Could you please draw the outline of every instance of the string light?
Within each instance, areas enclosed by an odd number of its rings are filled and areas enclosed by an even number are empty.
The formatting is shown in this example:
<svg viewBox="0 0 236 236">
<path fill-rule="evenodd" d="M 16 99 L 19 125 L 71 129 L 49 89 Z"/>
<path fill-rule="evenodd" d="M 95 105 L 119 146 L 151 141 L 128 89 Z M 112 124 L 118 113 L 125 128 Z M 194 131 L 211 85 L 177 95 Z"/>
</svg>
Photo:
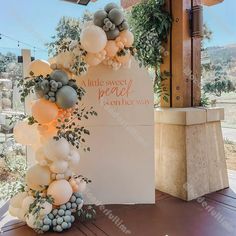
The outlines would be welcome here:
<svg viewBox="0 0 236 236">
<path fill-rule="evenodd" d="M 48 53 L 47 50 L 40 48 L 25 42 L 19 40 L 7 35 L 0 33 L 0 39 L 2 39 L 4 37 L 10 40 L 17 42 L 17 46 L 20 47 L 20 45 L 24 45 L 34 49 L 34 51 L 42 51 Z"/>
</svg>

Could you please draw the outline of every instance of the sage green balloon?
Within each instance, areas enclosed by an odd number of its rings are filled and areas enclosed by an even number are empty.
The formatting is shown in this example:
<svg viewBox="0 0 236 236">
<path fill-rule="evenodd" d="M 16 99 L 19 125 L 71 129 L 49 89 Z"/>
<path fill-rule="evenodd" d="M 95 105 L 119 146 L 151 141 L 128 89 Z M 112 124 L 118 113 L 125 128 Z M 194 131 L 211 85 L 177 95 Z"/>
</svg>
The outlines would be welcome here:
<svg viewBox="0 0 236 236">
<path fill-rule="evenodd" d="M 124 20 L 124 15 L 122 11 L 122 10 L 115 8 L 111 10 L 108 15 L 109 19 L 117 26 L 121 24 Z"/>
<path fill-rule="evenodd" d="M 64 85 L 68 84 L 69 80 L 69 78 L 66 72 L 59 70 L 54 70 L 50 75 L 50 77 L 51 79 L 56 81 L 59 82 L 60 82 Z"/>
<path fill-rule="evenodd" d="M 96 26 L 103 27 L 104 23 L 104 19 L 107 18 L 107 12 L 103 10 L 98 10 L 100 11 L 95 12 L 94 16 L 93 21 Z"/>
<path fill-rule="evenodd" d="M 105 32 L 107 36 L 108 41 L 109 40 L 113 40 L 117 38 L 119 36 L 120 32 L 118 28 L 116 26 L 115 30 L 111 30 L 107 32 Z"/>
<path fill-rule="evenodd" d="M 78 100 L 76 90 L 69 86 L 63 86 L 61 89 L 60 88 L 56 94 L 56 103 L 59 107 L 63 109 L 67 109 L 71 108 L 76 104 L 77 100 Z"/>
<path fill-rule="evenodd" d="M 106 8 L 104 8 L 107 13 L 109 13 L 112 9 L 116 8 L 119 9 L 119 6 L 115 3 L 109 3 L 104 7 Z"/>
<path fill-rule="evenodd" d="M 124 30 L 128 30 L 129 28 L 129 26 L 127 22 L 125 21 L 123 21 L 121 25 L 122 29 Z"/>
</svg>

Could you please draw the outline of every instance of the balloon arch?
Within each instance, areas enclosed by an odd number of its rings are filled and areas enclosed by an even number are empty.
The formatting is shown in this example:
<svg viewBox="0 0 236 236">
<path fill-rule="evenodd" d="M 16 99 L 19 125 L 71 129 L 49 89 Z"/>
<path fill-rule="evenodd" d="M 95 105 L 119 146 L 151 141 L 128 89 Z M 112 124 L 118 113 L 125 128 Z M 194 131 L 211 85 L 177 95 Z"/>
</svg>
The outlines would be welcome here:
<svg viewBox="0 0 236 236">
<path fill-rule="evenodd" d="M 122 67 L 129 68 L 131 64 L 131 59 L 135 51 L 133 47 L 134 37 L 130 31 L 122 10 L 115 3 L 110 3 L 102 10 L 97 11 L 92 22 L 87 22 L 82 29 L 80 40 L 65 39 L 59 54 L 47 62 L 42 60 L 35 60 L 29 66 L 29 77 L 19 82 L 22 103 L 31 94 L 38 98 L 32 102 L 31 115 L 27 118 L 20 121 L 15 125 L 14 134 L 16 141 L 22 144 L 31 146 L 35 151 L 35 157 L 37 164 L 29 168 L 26 174 L 25 185 L 19 193 L 11 199 L 9 209 L 10 214 L 26 222 L 28 226 L 40 233 L 51 230 L 59 232 L 70 228 L 75 219 L 75 215 L 92 217 L 93 211 L 88 212 L 82 209 L 84 201 L 82 194 L 90 180 L 80 175 L 79 163 L 80 159 L 79 149 L 90 151 L 85 142 L 85 137 L 90 134 L 89 130 L 78 125 L 78 121 L 97 115 L 93 108 L 82 107 L 80 102 L 85 94 L 85 90 L 77 85 L 76 80 L 79 76 L 86 74 L 90 67 L 96 66 L 102 63 L 114 70 L 118 70 Z"/>
</svg>

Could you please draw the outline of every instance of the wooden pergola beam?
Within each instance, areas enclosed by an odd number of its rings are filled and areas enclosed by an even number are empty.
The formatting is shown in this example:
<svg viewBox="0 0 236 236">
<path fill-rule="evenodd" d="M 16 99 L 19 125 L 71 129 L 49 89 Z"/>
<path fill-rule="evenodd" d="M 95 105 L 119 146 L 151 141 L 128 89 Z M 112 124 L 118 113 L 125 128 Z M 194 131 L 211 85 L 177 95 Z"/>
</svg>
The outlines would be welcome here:
<svg viewBox="0 0 236 236">
<path fill-rule="evenodd" d="M 212 6 L 223 2 L 225 0 L 202 0 L 202 4 L 206 6 Z"/>
</svg>

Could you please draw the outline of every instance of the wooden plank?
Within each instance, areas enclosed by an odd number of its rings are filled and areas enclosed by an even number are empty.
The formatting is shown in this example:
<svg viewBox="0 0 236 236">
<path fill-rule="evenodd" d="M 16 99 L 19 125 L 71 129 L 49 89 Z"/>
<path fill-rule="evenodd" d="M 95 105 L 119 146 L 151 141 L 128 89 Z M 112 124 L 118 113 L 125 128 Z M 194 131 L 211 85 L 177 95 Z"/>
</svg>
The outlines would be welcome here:
<svg viewBox="0 0 236 236">
<path fill-rule="evenodd" d="M 171 31 L 168 37 L 167 42 L 164 42 L 162 46 L 163 46 L 162 54 L 163 56 L 163 64 L 161 64 L 160 71 L 161 69 L 161 74 L 164 75 L 166 71 L 167 72 L 171 74 L 172 73 L 171 66 L 171 43 L 172 33 Z M 161 85 L 162 89 L 161 93 L 160 104 L 161 107 L 171 107 L 171 77 L 165 77 L 163 81 L 161 81 Z M 166 4 L 165 9 L 169 12 L 171 13 L 171 0 L 166 0 Z"/>
<path fill-rule="evenodd" d="M 208 6 L 212 6 L 223 2 L 225 0 L 202 0 L 203 4 L 204 5 Z"/>
<path fill-rule="evenodd" d="M 200 38 L 192 38 L 192 82 L 191 87 L 192 93 L 192 106 L 200 106 L 201 98 L 201 43 L 202 39 Z M 201 5 L 201 0 L 192 0 L 192 6 Z"/>
<path fill-rule="evenodd" d="M 191 9 L 191 0 L 172 0 L 172 13 L 173 17 L 172 34 L 172 107 L 191 107 L 191 40 L 189 26 L 189 16 L 187 10 Z"/>
<path fill-rule="evenodd" d="M 125 9 L 133 7 L 132 6 L 141 2 L 141 0 L 121 0 L 121 6 Z"/>
<path fill-rule="evenodd" d="M 167 195 L 160 192 L 156 192 L 157 197 L 165 196 L 169 198 L 159 201 L 155 204 L 151 205 L 108 205 L 104 207 L 109 210 L 109 214 L 106 214 L 98 209 L 97 210 L 98 217 L 94 222 L 82 223 L 78 223 L 69 230 L 63 232 L 63 235 L 68 236 L 82 236 L 86 235 L 109 236 L 115 236 L 130 235 L 141 236 L 145 235 L 149 236 L 156 235 L 154 236 L 164 235 L 185 236 L 189 235 L 194 236 L 223 236 L 231 236 L 235 235 L 236 229 L 236 211 L 235 207 L 227 207 L 229 203 L 234 206 L 236 203 L 236 199 L 231 197 L 226 196 L 226 197 L 219 193 L 208 194 L 202 201 L 198 199 L 190 202 L 186 202 Z M 2 232 L 2 236 L 36 236 L 37 234 L 27 226 L 21 226 L 13 230 Z M 59 234 L 54 232 L 49 232 L 45 235 L 55 236 Z"/>
</svg>

